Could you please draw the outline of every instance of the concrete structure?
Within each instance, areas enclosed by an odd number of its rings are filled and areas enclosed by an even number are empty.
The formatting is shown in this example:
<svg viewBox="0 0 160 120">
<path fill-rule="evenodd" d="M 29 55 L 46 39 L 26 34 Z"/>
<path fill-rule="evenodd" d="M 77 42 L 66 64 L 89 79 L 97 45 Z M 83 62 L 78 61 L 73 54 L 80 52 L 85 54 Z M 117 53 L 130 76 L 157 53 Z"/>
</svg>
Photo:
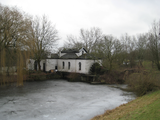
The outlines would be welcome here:
<svg viewBox="0 0 160 120">
<path fill-rule="evenodd" d="M 41 60 L 41 70 L 46 71 L 52 70 L 56 70 L 64 72 L 68 72 L 79 73 L 88 74 L 89 72 L 90 67 L 96 62 L 101 62 L 101 60 L 95 60 L 95 58 L 87 53 L 87 51 L 83 48 L 79 50 L 74 50 L 72 49 L 60 51 L 58 54 L 51 54 L 45 59 Z M 36 61 L 32 59 L 28 59 L 27 61 L 27 65 L 28 69 L 33 70 L 37 70 L 38 68 Z"/>
</svg>

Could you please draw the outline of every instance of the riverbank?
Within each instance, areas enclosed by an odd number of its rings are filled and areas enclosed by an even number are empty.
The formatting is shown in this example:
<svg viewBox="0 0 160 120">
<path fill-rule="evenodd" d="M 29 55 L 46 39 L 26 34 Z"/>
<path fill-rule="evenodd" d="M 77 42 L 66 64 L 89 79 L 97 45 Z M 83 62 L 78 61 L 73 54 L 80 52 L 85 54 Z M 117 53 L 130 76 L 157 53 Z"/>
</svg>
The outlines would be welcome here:
<svg viewBox="0 0 160 120">
<path fill-rule="evenodd" d="M 159 115 L 160 109 L 160 90 L 152 93 L 150 93 L 141 97 L 139 97 L 136 99 L 126 104 L 124 104 L 112 110 L 108 110 L 102 115 L 97 116 L 90 120 L 92 120 L 124 120 L 130 120 L 134 119 L 139 120 L 156 120 L 160 119 L 160 113 Z"/>
</svg>

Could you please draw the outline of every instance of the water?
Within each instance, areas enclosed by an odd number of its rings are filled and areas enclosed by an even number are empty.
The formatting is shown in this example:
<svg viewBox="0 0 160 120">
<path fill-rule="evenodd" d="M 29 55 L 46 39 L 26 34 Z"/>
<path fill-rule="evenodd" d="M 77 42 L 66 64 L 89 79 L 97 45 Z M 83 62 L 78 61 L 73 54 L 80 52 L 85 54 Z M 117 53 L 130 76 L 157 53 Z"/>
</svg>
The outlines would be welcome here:
<svg viewBox="0 0 160 120">
<path fill-rule="evenodd" d="M 135 95 L 131 92 L 126 92 L 121 90 L 117 88 L 111 87 L 114 85 L 91 85 L 86 83 L 76 82 L 68 82 L 64 80 L 56 80 L 52 81 L 34 82 L 28 82 L 24 84 L 24 87 L 17 88 L 17 87 L 0 88 L 0 119 L 3 120 L 60 120 L 88 120 L 95 116 L 103 113 L 107 110 L 112 109 L 120 105 L 128 102 L 135 99 Z M 126 87 L 126 85 L 121 85 L 117 87 Z"/>
</svg>

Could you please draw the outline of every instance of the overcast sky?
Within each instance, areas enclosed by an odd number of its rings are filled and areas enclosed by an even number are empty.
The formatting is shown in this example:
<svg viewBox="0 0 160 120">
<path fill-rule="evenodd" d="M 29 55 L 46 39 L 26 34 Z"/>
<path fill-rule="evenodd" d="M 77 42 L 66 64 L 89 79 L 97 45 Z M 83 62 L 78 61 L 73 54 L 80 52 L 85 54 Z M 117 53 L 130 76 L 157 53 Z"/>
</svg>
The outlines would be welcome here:
<svg viewBox="0 0 160 120">
<path fill-rule="evenodd" d="M 45 14 L 51 22 L 55 25 L 61 39 L 60 45 L 62 45 L 63 41 L 65 41 L 67 35 L 71 35 L 78 36 L 81 28 L 85 29 L 89 29 L 92 27 L 97 27 L 101 29 L 104 34 L 111 34 L 114 36 L 119 38 L 122 34 L 128 33 L 130 35 L 135 35 L 139 33 L 143 33 L 148 32 L 154 20 L 159 20 L 160 18 L 160 0 L 0 0 L 0 3 L 3 5 L 12 6 L 16 6 L 20 9 L 32 15 L 36 15 L 41 16 Z"/>
</svg>

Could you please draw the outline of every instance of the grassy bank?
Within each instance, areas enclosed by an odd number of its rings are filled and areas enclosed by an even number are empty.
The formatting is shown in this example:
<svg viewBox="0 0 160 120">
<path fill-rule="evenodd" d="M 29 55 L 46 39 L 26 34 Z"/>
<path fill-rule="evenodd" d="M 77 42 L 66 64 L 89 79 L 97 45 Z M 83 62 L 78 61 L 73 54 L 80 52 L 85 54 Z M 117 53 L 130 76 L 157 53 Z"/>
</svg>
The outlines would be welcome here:
<svg viewBox="0 0 160 120">
<path fill-rule="evenodd" d="M 160 90 L 148 94 L 138 98 L 126 104 L 124 104 L 112 110 L 108 110 L 102 115 L 97 116 L 90 120 L 136 120 L 160 120 Z"/>
</svg>

